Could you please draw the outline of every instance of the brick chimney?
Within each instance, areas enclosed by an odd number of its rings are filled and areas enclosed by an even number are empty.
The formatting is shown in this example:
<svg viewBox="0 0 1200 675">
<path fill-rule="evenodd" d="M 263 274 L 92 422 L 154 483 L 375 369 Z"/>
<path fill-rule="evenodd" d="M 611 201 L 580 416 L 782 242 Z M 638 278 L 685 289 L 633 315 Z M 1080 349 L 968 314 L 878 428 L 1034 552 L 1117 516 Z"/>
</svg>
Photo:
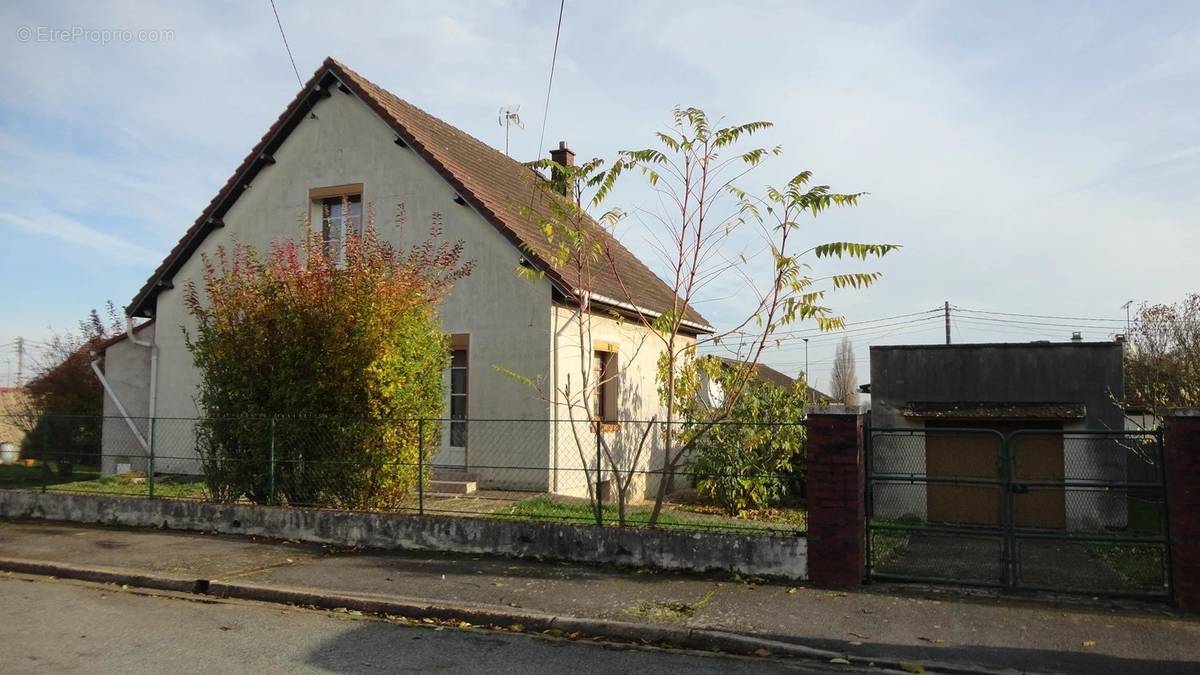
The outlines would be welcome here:
<svg viewBox="0 0 1200 675">
<path fill-rule="evenodd" d="M 550 159 L 561 166 L 575 166 L 575 153 L 567 147 L 567 142 L 564 140 L 559 143 L 559 148 L 550 150 Z M 555 170 L 552 173 L 551 179 L 558 191 L 565 196 L 569 195 L 570 191 L 563 178 L 560 171 Z"/>
</svg>

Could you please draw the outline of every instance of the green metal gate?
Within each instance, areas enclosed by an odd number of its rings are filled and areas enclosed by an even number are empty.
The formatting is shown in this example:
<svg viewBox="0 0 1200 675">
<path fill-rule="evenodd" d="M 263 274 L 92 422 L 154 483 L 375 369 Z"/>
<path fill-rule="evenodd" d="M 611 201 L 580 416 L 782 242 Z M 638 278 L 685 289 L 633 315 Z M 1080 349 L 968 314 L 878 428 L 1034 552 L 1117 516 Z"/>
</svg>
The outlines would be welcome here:
<svg viewBox="0 0 1200 675">
<path fill-rule="evenodd" d="M 873 579 L 1141 597 L 1170 597 L 1169 553 L 1161 437 L 1160 432 L 1023 429 L 1007 433 L 977 428 L 870 428 L 866 450 L 867 573 Z"/>
</svg>

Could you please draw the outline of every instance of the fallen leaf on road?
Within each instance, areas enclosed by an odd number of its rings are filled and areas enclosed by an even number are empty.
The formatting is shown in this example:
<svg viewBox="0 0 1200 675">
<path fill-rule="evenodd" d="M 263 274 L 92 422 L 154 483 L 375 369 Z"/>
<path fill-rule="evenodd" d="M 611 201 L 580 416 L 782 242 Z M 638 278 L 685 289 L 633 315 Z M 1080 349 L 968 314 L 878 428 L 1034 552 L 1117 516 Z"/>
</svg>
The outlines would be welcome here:
<svg viewBox="0 0 1200 675">
<path fill-rule="evenodd" d="M 793 587 L 792 587 L 787 590 L 788 595 L 789 594 L 794 594 L 797 592 L 797 588 Z"/>
<path fill-rule="evenodd" d="M 501 587 L 504 586 L 504 583 L 497 581 L 492 583 L 494 584 L 493 585 L 497 587 Z"/>
<path fill-rule="evenodd" d="M 765 657 L 770 656 L 771 652 L 764 648 L 760 648 L 754 652 L 756 656 Z"/>
<path fill-rule="evenodd" d="M 838 657 L 836 658 L 830 659 L 829 663 L 848 665 L 850 665 L 850 661 L 847 659 Z"/>
<path fill-rule="evenodd" d="M 512 624 L 511 626 L 510 624 L 510 629 L 517 632 L 520 632 L 524 630 L 524 626 L 521 624 Z"/>
<path fill-rule="evenodd" d="M 1093 647 L 1097 644 L 1095 640 L 1086 640 L 1082 642 L 1082 646 L 1085 647 Z"/>
<path fill-rule="evenodd" d="M 925 673 L 925 669 L 923 665 L 917 662 L 905 661 L 901 661 L 900 666 L 903 671 L 911 673 Z"/>
<path fill-rule="evenodd" d="M 852 640 L 847 643 L 853 646 L 862 646 L 864 642 L 857 640 Z"/>
<path fill-rule="evenodd" d="M 932 644 L 943 644 L 945 640 L 932 638 L 921 636 L 919 636 L 918 639 Z"/>
</svg>

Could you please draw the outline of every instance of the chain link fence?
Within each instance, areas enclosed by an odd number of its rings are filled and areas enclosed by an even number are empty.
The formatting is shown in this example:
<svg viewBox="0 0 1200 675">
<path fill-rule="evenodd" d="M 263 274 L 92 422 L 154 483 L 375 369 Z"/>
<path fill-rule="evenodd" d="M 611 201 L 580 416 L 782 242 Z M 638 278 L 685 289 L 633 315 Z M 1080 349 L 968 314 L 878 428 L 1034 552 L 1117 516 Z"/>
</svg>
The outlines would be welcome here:
<svg viewBox="0 0 1200 675">
<path fill-rule="evenodd" d="M 273 505 L 518 519 L 567 523 L 640 526 L 796 534 L 805 531 L 803 426 L 798 423 L 725 423 L 707 426 L 651 421 L 592 422 L 588 421 L 449 419 L 390 420 L 335 418 L 144 418 L 47 416 L 15 418 L 7 420 L 27 432 L 18 449 L 0 460 L 0 488 Z M 683 451 L 695 434 L 701 439 Z"/>
</svg>

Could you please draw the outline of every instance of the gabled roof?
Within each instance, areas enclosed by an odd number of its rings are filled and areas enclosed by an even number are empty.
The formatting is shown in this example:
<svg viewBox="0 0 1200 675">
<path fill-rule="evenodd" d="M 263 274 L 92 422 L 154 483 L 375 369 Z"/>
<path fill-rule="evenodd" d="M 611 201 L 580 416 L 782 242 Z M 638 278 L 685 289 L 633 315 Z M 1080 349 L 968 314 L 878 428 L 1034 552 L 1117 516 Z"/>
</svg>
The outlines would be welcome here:
<svg viewBox="0 0 1200 675">
<path fill-rule="evenodd" d="M 576 290 L 563 273 L 535 252 L 544 238 L 536 216 L 549 216 L 548 197 L 537 183 L 546 179 L 541 174 L 462 131 L 391 94 L 335 60 L 328 58 L 275 122 L 152 275 L 128 307 L 129 314 L 150 317 L 158 290 L 171 287 L 172 277 L 213 229 L 224 226 L 221 219 L 258 172 L 274 162 L 272 154 L 319 99 L 333 95 L 352 95 L 363 101 L 394 130 L 397 144 L 412 149 L 437 171 L 469 204 L 525 254 L 561 291 L 571 294 Z M 593 271 L 593 302 L 619 307 L 631 296 L 637 307 L 655 314 L 670 310 L 677 301 L 671 289 L 635 256 L 603 228 L 593 223 L 604 242 L 612 252 L 620 278 L 605 263 Z M 683 315 L 697 332 L 710 332 L 706 319 L 689 306 Z"/>
<path fill-rule="evenodd" d="M 110 347 L 124 340 L 128 337 L 128 332 L 123 331 L 102 340 L 91 346 L 91 351 L 97 353 L 101 353 L 105 351 Z M 154 325 L 154 320 L 150 320 L 141 323 L 133 328 L 133 332 L 137 333 L 150 326 Z"/>
<path fill-rule="evenodd" d="M 795 379 L 765 364 L 759 363 L 755 365 L 755 380 L 785 388 L 789 388 L 795 385 Z M 810 399 L 820 401 L 829 400 L 829 396 L 808 385 L 807 392 Z M 744 361 L 718 356 L 713 356 L 728 367 L 733 368 L 744 366 Z"/>
</svg>

